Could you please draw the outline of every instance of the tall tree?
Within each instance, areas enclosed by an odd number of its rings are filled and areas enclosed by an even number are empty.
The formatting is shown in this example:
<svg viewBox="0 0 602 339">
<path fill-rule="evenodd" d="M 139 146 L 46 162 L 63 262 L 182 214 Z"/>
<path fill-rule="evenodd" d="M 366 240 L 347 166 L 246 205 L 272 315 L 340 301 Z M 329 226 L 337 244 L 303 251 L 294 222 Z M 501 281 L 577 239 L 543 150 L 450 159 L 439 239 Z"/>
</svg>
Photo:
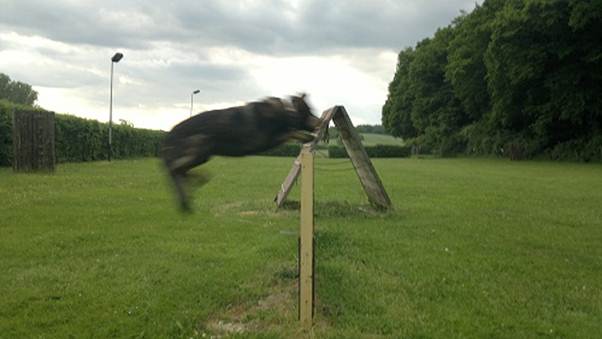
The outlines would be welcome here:
<svg viewBox="0 0 602 339">
<path fill-rule="evenodd" d="M 492 0 L 484 2 L 481 6 L 477 4 L 474 10 L 469 14 L 464 13 L 454 20 L 454 34 L 449 44 L 448 55 L 448 62 L 445 68 L 446 77 L 452 84 L 455 96 L 461 101 L 464 110 L 471 121 L 477 121 L 492 108 L 487 87 L 486 74 L 487 70 L 485 66 L 484 55 L 490 41 L 492 28 L 491 24 L 497 12 L 506 4 L 508 0 Z"/>
<path fill-rule="evenodd" d="M 413 124 L 411 116 L 413 99 L 413 94 L 410 88 L 410 81 L 409 77 L 410 65 L 413 60 L 414 51 L 411 47 L 399 52 L 397 68 L 393 81 L 389 84 L 389 94 L 382 110 L 382 122 L 387 132 L 394 136 L 405 138 L 413 138 L 417 136 L 417 132 Z"/>
<path fill-rule="evenodd" d="M 411 115 L 413 124 L 417 131 L 424 136 L 424 141 L 428 147 L 436 149 L 443 154 L 451 152 L 458 147 L 455 135 L 466 122 L 467 117 L 462 109 L 460 102 L 455 96 L 451 84 L 445 76 L 445 68 L 447 64 L 448 52 L 448 47 L 455 30 L 450 26 L 437 31 L 433 39 L 426 39 L 418 43 L 413 60 L 410 66 L 410 89 L 413 94 L 412 111 Z"/>
<path fill-rule="evenodd" d="M 493 104 L 491 119 L 498 128 L 504 128 L 533 141 L 538 151 L 569 140 L 590 135 L 594 128 L 599 129 L 602 58 L 601 50 L 596 42 L 601 38 L 600 17 L 600 5 L 585 1 L 561 1 L 527 0 L 504 7 L 498 14 L 493 25 L 492 38 L 485 56 L 488 73 L 488 81 Z"/>
<path fill-rule="evenodd" d="M 453 21 L 451 25 L 438 30 L 434 36 L 423 40 L 413 49 L 406 49 L 400 52 L 395 76 L 389 87 L 389 95 L 383 107 L 383 126 L 394 135 L 410 138 L 443 154 L 461 151 L 527 156 L 544 153 L 556 158 L 602 159 L 602 34 L 602 0 L 486 0 L 469 14 L 464 13 Z"/>
<path fill-rule="evenodd" d="M 12 102 L 25 105 L 33 105 L 37 99 L 38 93 L 32 89 L 31 85 L 22 82 L 16 81 L 11 80 L 10 77 L 0 72 L 0 99 L 5 99 Z"/>
</svg>

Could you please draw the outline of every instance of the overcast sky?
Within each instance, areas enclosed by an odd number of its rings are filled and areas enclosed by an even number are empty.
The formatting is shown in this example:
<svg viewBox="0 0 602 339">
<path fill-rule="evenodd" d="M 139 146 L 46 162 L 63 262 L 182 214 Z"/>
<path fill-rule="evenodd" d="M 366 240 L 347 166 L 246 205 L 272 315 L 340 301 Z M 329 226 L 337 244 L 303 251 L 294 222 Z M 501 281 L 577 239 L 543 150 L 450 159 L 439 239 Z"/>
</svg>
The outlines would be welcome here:
<svg viewBox="0 0 602 339">
<path fill-rule="evenodd" d="M 337 0 L 241 1 L 227 0 L 165 1 L 157 0 L 115 1 L 45 0 L 0 0 L 0 72 L 32 85 L 39 94 L 38 104 L 49 110 L 107 121 L 109 108 L 110 58 L 117 51 L 125 55 L 115 66 L 114 99 L 114 121 L 124 119 L 144 128 L 167 129 L 190 115 L 190 92 L 197 89 L 201 92 L 194 97 L 194 112 L 236 105 L 267 96 L 283 96 L 306 91 L 317 114 L 336 104 L 345 105 L 354 123 L 379 124 L 388 84 L 394 75 L 397 52 L 433 34 L 437 28 L 446 25 L 463 10 L 472 11 L 476 0 Z"/>
</svg>

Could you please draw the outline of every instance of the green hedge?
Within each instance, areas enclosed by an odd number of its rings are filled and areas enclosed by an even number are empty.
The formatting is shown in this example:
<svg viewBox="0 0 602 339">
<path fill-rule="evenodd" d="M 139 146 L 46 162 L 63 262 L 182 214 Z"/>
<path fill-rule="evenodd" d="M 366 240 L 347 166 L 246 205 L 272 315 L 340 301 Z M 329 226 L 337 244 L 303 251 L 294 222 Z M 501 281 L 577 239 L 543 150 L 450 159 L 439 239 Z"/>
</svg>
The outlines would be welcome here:
<svg viewBox="0 0 602 339">
<path fill-rule="evenodd" d="M 36 111 L 41 109 L 37 108 L 13 103 L 3 99 L 0 102 L 0 166 L 10 166 L 12 163 L 13 152 L 12 143 L 12 115 L 14 110 L 32 110 Z"/>
<path fill-rule="evenodd" d="M 104 160 L 108 158 L 108 124 L 92 120 L 65 115 L 56 115 L 56 144 L 57 162 Z M 119 159 L 137 157 L 157 156 L 165 133 L 161 131 L 134 128 L 125 124 L 114 125 L 112 135 L 113 159 Z"/>
<path fill-rule="evenodd" d="M 378 145 L 370 146 L 364 146 L 367 153 L 370 158 L 400 158 L 409 157 L 411 153 L 411 149 L 409 145 L 408 146 L 388 145 L 382 145 Z M 341 146 L 333 146 L 328 147 L 329 158 L 347 158 L 348 156 L 345 148 Z"/>
<path fill-rule="evenodd" d="M 80 118 L 68 115 L 55 114 L 55 140 L 57 160 L 59 162 L 103 160 L 108 158 L 108 124 L 93 120 Z M 117 159 L 137 157 L 157 156 L 165 132 L 155 130 L 139 129 L 123 124 L 113 125 L 113 158 Z M 28 110 L 37 109 L 31 107 L 13 104 L 6 101 L 0 101 L 0 166 L 10 166 L 12 159 L 12 112 L 19 109 Z"/>
<path fill-rule="evenodd" d="M 261 155 L 268 156 L 293 157 L 294 157 L 298 156 L 301 150 L 301 144 L 298 144 L 286 143 L 267 151 L 261 153 Z"/>
<path fill-rule="evenodd" d="M 55 142 L 57 162 L 87 161 L 102 160 L 107 159 L 108 151 L 108 124 L 68 115 L 55 114 L 56 138 Z M 134 128 L 125 124 L 113 125 L 113 158 L 117 159 L 137 157 L 157 156 L 166 132 L 160 131 Z M 21 109 L 26 110 L 39 109 L 32 107 L 14 104 L 0 99 L 0 166 L 10 166 L 12 159 L 12 111 Z M 410 153 L 410 146 L 382 145 L 364 147 L 371 158 L 391 158 L 408 157 Z M 296 157 L 300 152 L 301 144 L 287 143 L 265 152 L 260 155 L 272 156 Z M 328 146 L 329 158 L 341 158 L 348 157 L 345 148 L 341 146 Z"/>
<path fill-rule="evenodd" d="M 10 111 L 8 108 L 8 103 L 4 100 L 0 100 L 0 166 L 9 166 L 12 162 L 12 108 Z"/>
<path fill-rule="evenodd" d="M 382 145 L 369 146 L 364 146 L 370 158 L 398 158 L 409 157 L 411 153 L 411 146 L 386 145 Z M 294 157 L 298 156 L 301 150 L 301 144 L 284 144 L 271 150 L 261 153 L 261 155 L 267 156 L 271 156 Z M 328 149 L 328 158 L 344 158 L 348 157 L 346 149 L 342 146 L 331 145 L 327 147 L 323 145 L 317 148 Z"/>
</svg>

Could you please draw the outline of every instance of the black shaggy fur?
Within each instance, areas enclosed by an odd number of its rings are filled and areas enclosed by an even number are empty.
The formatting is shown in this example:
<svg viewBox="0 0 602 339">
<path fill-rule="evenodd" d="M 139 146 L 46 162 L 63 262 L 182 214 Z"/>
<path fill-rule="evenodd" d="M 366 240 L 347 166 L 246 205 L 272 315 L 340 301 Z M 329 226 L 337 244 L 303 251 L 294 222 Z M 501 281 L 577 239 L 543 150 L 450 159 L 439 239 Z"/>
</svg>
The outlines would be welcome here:
<svg viewBox="0 0 602 339">
<path fill-rule="evenodd" d="M 187 192 L 189 184 L 188 171 L 208 161 L 212 155 L 237 156 L 242 156 L 260 153 L 279 145 L 290 139 L 295 139 L 305 142 L 313 140 L 313 135 L 306 132 L 313 132 L 318 126 L 321 120 L 313 115 L 309 106 L 302 95 L 290 97 L 290 103 L 277 98 L 268 98 L 262 101 L 252 102 L 242 106 L 204 112 L 194 116 L 176 125 L 167 135 L 161 151 L 161 156 L 166 166 L 175 187 L 180 206 L 185 211 L 191 211 Z"/>
</svg>

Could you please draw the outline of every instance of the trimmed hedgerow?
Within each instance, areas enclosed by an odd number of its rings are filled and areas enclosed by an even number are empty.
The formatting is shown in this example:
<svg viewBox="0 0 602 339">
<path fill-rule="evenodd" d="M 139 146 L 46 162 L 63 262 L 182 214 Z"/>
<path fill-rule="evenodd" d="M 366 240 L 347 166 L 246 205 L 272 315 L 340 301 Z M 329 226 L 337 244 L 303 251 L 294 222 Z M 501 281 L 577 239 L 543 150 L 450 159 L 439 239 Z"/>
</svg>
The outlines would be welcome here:
<svg viewBox="0 0 602 339">
<path fill-rule="evenodd" d="M 108 158 L 108 124 L 96 121 L 63 114 L 55 114 L 55 142 L 57 162 L 64 162 L 103 160 Z M 117 159 L 154 156 L 158 155 L 161 143 L 165 135 L 164 131 L 135 128 L 127 123 L 113 125 L 113 158 Z M 12 161 L 12 113 L 15 109 L 32 110 L 40 110 L 38 108 L 14 104 L 4 100 L 0 100 L 0 166 L 10 166 Z"/>
<path fill-rule="evenodd" d="M 298 156 L 301 150 L 301 144 L 286 143 L 269 150 L 261 153 L 260 155 L 267 156 L 292 157 Z"/>
<path fill-rule="evenodd" d="M 102 160 L 108 158 L 108 124 L 92 120 L 65 115 L 56 115 L 56 147 L 57 161 L 61 162 Z M 157 156 L 165 133 L 161 131 L 135 128 L 126 124 L 113 125 L 112 139 L 113 153 L 113 159 L 119 159 L 137 157 Z"/>
<path fill-rule="evenodd" d="M 400 158 L 409 157 L 411 153 L 410 146 L 386 145 L 382 145 L 378 145 L 370 146 L 364 146 L 367 153 L 370 158 Z M 329 158 L 347 158 L 348 156 L 345 148 L 340 146 L 328 146 Z"/>
</svg>

